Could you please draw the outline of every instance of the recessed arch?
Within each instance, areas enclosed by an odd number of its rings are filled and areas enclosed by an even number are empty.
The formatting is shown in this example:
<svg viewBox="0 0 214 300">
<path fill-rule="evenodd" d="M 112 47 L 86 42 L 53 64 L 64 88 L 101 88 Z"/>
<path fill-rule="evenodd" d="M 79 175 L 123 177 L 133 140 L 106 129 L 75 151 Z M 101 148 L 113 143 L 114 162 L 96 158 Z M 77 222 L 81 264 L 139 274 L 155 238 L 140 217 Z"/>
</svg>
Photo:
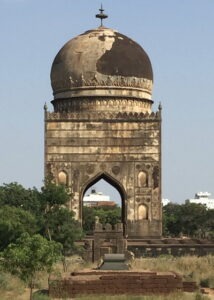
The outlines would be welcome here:
<svg viewBox="0 0 214 300">
<path fill-rule="evenodd" d="M 138 220 L 147 220 L 148 218 L 148 207 L 144 204 L 140 204 L 138 207 L 138 212 L 137 210 L 138 216 Z"/>
<path fill-rule="evenodd" d="M 138 186 L 141 187 L 148 187 L 148 176 L 147 172 L 143 171 L 140 171 L 138 174 Z"/>
<path fill-rule="evenodd" d="M 68 175 L 66 171 L 62 170 L 58 172 L 58 182 L 59 184 L 68 185 Z"/>
</svg>

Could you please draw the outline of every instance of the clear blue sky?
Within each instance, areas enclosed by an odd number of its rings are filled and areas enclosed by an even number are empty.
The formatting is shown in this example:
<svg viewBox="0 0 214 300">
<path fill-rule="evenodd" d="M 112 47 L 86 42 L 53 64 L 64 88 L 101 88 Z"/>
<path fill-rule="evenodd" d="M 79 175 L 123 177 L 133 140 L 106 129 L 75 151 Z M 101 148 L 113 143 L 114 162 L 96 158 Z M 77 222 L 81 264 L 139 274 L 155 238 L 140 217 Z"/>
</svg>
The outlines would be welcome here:
<svg viewBox="0 0 214 300">
<path fill-rule="evenodd" d="M 163 170 L 162 174 L 163 182 L 163 197 L 176 202 L 181 202 L 192 196 L 198 191 L 209 191 L 214 195 L 214 55 L 214 0 L 132 0 L 103 0 L 103 5 L 109 17 L 105 22 L 105 26 L 113 28 L 137 41 L 146 51 L 149 55 L 153 66 L 154 76 L 154 88 L 153 97 L 155 111 L 160 100 L 163 106 Z M 50 70 L 53 59 L 61 47 L 71 38 L 89 29 L 98 27 L 99 21 L 94 17 L 100 6 L 100 0 L 36 0 L 0 0 L 0 52 L 1 56 L 0 71 L 1 130 L 0 135 L 0 184 L 16 181 L 27 187 L 41 187 L 43 178 L 43 106 L 46 101 L 51 111 L 52 90 L 50 84 Z"/>
</svg>

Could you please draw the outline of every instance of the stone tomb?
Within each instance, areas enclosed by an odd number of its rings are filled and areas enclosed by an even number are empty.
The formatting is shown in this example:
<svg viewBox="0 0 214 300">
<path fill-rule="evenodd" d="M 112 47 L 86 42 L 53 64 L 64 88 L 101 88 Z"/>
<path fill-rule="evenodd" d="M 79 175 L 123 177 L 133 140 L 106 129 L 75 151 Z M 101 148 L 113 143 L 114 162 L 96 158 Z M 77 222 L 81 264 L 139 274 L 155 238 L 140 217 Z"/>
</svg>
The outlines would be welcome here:
<svg viewBox="0 0 214 300">
<path fill-rule="evenodd" d="M 152 66 L 149 57 L 142 47 L 130 38 L 112 29 L 101 26 L 95 29 L 89 30 L 68 41 L 57 54 L 53 62 L 51 70 L 51 83 L 53 91 L 53 112 L 49 112 L 45 104 L 45 176 L 51 175 L 57 184 L 65 184 L 73 194 L 67 206 L 75 213 L 75 217 L 81 224 L 83 220 L 83 198 L 85 191 L 101 179 L 105 180 L 117 189 L 121 196 L 123 236 L 131 238 L 159 238 L 162 233 L 161 175 L 161 106 L 154 112 L 152 108 L 153 102 L 152 98 L 153 78 Z"/>
<path fill-rule="evenodd" d="M 129 268 L 129 266 L 127 262 L 126 261 L 125 254 L 105 254 L 103 258 L 103 261 L 98 267 L 99 270 L 128 270 Z"/>
</svg>

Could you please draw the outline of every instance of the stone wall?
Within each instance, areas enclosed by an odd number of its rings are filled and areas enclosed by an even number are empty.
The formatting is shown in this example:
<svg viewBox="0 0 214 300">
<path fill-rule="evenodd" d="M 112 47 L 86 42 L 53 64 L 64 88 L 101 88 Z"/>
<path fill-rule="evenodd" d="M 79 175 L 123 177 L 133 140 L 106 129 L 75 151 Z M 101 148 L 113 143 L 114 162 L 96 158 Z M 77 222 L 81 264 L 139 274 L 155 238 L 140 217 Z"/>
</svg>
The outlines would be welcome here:
<svg viewBox="0 0 214 300">
<path fill-rule="evenodd" d="M 70 297 L 75 297 L 82 294 L 89 295 L 119 295 L 117 294 L 134 295 L 167 294 L 173 292 L 180 291 L 191 292 L 195 291 L 197 287 L 195 282 L 183 282 L 181 276 L 172 272 L 162 273 L 153 272 L 121 271 L 84 271 L 80 272 L 74 272 L 68 277 L 61 280 L 54 279 L 50 279 L 49 284 L 49 292 L 50 296 L 55 298 Z"/>
<path fill-rule="evenodd" d="M 194 255 L 202 256 L 214 253 L 214 240 L 197 239 L 185 238 L 186 239 L 178 238 L 163 238 L 161 239 L 152 239 L 136 240 L 132 239 L 127 242 L 127 250 L 133 252 L 136 257 L 156 257 L 160 255 L 171 255 L 175 256 Z"/>
<path fill-rule="evenodd" d="M 122 231 L 114 230 L 108 230 L 104 229 L 98 231 L 94 236 L 87 239 L 83 241 L 78 243 L 78 245 L 84 247 L 83 256 L 86 261 L 97 261 L 106 253 L 126 253 L 126 255 L 133 253 L 136 258 L 145 257 L 157 257 L 161 255 L 170 255 L 175 256 L 193 255 L 202 256 L 211 254 L 212 256 L 214 253 L 214 240 L 191 239 L 173 238 L 151 239 L 142 239 L 138 240 L 132 239 L 123 239 Z"/>
<path fill-rule="evenodd" d="M 100 111 L 98 107 L 94 107 L 92 111 L 88 112 L 80 110 L 73 113 L 71 112 L 65 113 L 56 112 L 50 113 L 45 110 L 45 166 L 46 176 L 50 173 L 53 175 L 57 183 L 63 183 L 67 184 L 73 195 L 72 199 L 69 204 L 70 209 L 74 211 L 76 219 L 82 222 L 82 201 L 84 193 L 88 188 L 99 180 L 104 179 L 112 185 L 119 191 L 122 201 L 122 221 L 124 225 L 124 236 L 135 237 L 160 237 L 162 232 L 161 179 L 161 114 L 159 110 L 157 113 L 135 113 L 127 112 L 124 105 L 124 112 L 117 111 L 117 107 L 112 108 L 110 100 L 106 102 L 106 112 Z M 138 101 L 130 101 L 134 103 Z"/>
<path fill-rule="evenodd" d="M 93 261 L 98 261 L 105 255 L 103 254 L 112 253 L 125 253 L 126 249 L 126 241 L 123 236 L 123 224 L 121 223 L 116 224 L 114 228 L 109 224 L 105 224 L 104 227 L 101 223 L 96 223 L 95 226 L 94 234 L 93 247 Z"/>
</svg>

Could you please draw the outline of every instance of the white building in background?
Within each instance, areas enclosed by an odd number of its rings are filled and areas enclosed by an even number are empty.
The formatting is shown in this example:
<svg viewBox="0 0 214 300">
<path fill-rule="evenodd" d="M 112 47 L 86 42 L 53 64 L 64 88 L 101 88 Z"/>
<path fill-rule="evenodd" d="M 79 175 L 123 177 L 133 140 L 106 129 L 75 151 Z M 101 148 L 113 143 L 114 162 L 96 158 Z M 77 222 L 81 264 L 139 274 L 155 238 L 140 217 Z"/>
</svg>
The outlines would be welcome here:
<svg viewBox="0 0 214 300">
<path fill-rule="evenodd" d="M 162 199 L 162 205 L 165 206 L 171 202 L 169 199 Z"/>
<path fill-rule="evenodd" d="M 105 206 L 115 206 L 116 204 L 115 202 L 111 201 L 110 200 L 110 196 L 106 195 L 105 195 L 101 192 L 96 192 L 96 190 L 94 189 L 92 189 L 90 194 L 84 196 L 83 199 L 83 205 L 86 206 L 90 207 Z"/>
<path fill-rule="evenodd" d="M 206 208 L 209 209 L 214 209 L 214 199 L 208 198 L 212 195 L 210 193 L 206 192 L 199 192 L 195 194 L 195 198 L 193 199 L 187 199 L 187 201 L 189 201 L 191 203 L 201 204 L 206 205 Z"/>
</svg>

